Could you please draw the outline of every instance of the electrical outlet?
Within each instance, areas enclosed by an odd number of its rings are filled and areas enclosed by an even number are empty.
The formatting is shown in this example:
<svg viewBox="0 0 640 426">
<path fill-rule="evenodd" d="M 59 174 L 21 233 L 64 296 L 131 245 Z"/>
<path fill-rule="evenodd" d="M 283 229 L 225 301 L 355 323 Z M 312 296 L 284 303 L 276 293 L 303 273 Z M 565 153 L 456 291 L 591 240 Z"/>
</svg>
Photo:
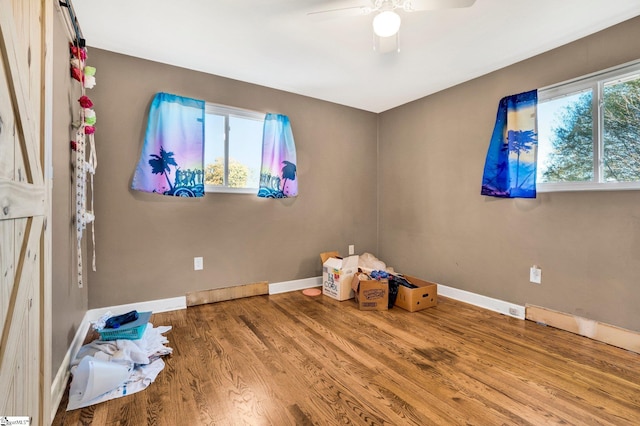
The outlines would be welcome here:
<svg viewBox="0 0 640 426">
<path fill-rule="evenodd" d="M 203 270 L 203 257 L 194 257 L 194 270 Z"/>
<path fill-rule="evenodd" d="M 348 254 L 350 255 L 354 255 L 355 251 L 354 245 L 349 245 L 348 248 Z"/>
<path fill-rule="evenodd" d="M 534 265 L 534 266 L 530 268 L 530 282 L 533 283 L 537 284 L 541 284 L 541 270 L 538 266 Z"/>
</svg>

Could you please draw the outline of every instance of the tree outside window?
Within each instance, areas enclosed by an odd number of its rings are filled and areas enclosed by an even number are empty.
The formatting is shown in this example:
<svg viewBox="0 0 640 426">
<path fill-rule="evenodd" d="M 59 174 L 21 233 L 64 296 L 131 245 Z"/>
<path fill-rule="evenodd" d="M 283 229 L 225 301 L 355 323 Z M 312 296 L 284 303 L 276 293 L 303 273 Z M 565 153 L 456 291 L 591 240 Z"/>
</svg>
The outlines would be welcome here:
<svg viewBox="0 0 640 426">
<path fill-rule="evenodd" d="M 585 89 L 541 102 L 538 106 L 539 132 L 538 183 L 577 182 L 611 183 L 626 182 L 640 182 L 640 73 L 629 76 L 596 80 L 590 89 Z M 600 93 L 600 108 L 594 108 L 593 98 Z"/>
</svg>

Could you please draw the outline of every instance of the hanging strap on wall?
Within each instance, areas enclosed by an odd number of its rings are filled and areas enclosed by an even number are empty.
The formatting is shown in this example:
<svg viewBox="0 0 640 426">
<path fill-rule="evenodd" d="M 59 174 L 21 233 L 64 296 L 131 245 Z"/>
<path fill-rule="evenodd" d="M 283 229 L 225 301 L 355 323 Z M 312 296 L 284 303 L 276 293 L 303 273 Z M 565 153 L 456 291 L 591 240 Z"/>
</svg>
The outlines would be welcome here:
<svg viewBox="0 0 640 426">
<path fill-rule="evenodd" d="M 82 249 L 81 245 L 83 232 L 85 228 L 85 208 L 86 196 L 85 198 L 86 175 L 84 169 L 85 147 L 85 134 L 81 127 L 76 130 L 75 141 L 75 196 L 76 204 L 75 213 L 77 248 L 76 246 L 77 260 L 77 277 L 78 285 L 81 289 L 84 285 L 83 276 L 83 270 Z"/>
<path fill-rule="evenodd" d="M 81 48 L 85 48 L 85 40 L 81 29 L 71 0 L 59 0 L 58 3 L 62 11 L 66 11 L 67 12 L 62 14 L 69 34 L 74 41 L 75 45 Z"/>
<path fill-rule="evenodd" d="M 90 222 L 92 227 L 91 231 L 92 237 L 92 270 L 96 272 L 95 230 L 94 199 L 94 177 L 97 164 L 97 160 L 95 152 L 95 144 L 93 134 L 89 135 L 85 135 L 83 128 L 79 128 L 76 132 L 75 179 L 76 183 L 75 197 L 76 199 L 76 209 L 75 214 L 76 220 L 77 256 L 78 278 L 78 287 L 84 287 L 83 277 L 82 240 L 84 232 Z M 91 196 L 89 203 L 87 201 L 87 182 L 89 185 Z"/>
<path fill-rule="evenodd" d="M 94 189 L 93 180 L 97 165 L 94 134 L 95 130 L 96 116 L 92 102 L 86 95 L 86 89 L 92 88 L 95 84 L 95 68 L 86 65 L 86 48 L 75 44 L 71 44 L 71 76 L 80 83 L 82 96 L 78 100 L 81 108 L 79 114 L 80 121 L 75 125 L 76 129 L 73 145 L 75 150 L 74 167 L 75 189 L 74 193 L 75 201 L 75 227 L 76 233 L 77 279 L 79 288 L 84 287 L 82 247 L 82 238 L 87 225 L 91 223 L 92 239 L 92 270 L 96 271 L 95 218 L 94 213 Z M 88 203 L 87 196 L 87 187 L 90 187 L 91 197 Z"/>
</svg>

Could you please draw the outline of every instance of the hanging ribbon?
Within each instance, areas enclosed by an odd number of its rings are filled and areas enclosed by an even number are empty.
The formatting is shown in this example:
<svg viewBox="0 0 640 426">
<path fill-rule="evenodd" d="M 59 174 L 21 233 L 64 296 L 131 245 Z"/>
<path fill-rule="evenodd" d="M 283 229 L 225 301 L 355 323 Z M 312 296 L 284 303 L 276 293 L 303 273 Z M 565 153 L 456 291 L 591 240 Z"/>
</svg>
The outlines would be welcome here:
<svg viewBox="0 0 640 426">
<path fill-rule="evenodd" d="M 94 135 L 95 131 L 96 117 L 92 102 L 86 95 L 86 90 L 95 87 L 95 68 L 86 65 L 86 48 L 77 46 L 71 44 L 71 76 L 81 83 L 81 91 L 82 95 L 78 100 L 81 108 L 79 113 L 80 121 L 76 125 L 75 137 L 72 143 L 72 147 L 75 151 L 74 161 L 75 195 L 75 220 L 77 245 L 76 249 L 77 257 L 77 281 L 80 288 L 84 287 L 82 246 L 82 240 L 84 231 L 90 222 L 92 226 L 92 270 L 96 272 L 95 221 L 93 201 L 94 201 L 94 192 L 93 179 L 97 165 Z M 87 203 L 87 180 L 91 191 L 91 200 Z"/>
</svg>

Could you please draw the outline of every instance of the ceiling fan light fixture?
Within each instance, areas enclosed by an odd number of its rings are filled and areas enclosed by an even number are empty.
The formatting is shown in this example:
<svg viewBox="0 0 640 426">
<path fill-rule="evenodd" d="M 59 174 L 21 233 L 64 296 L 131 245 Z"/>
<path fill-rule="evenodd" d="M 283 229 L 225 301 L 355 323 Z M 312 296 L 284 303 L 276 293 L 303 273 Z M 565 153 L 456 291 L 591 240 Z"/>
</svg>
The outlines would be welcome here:
<svg viewBox="0 0 640 426">
<path fill-rule="evenodd" d="M 389 37 L 395 35 L 399 31 L 401 20 L 400 16 L 394 11 L 386 10 L 388 11 L 383 11 L 376 15 L 373 20 L 373 26 L 374 32 L 377 36 L 382 37 Z"/>
</svg>

